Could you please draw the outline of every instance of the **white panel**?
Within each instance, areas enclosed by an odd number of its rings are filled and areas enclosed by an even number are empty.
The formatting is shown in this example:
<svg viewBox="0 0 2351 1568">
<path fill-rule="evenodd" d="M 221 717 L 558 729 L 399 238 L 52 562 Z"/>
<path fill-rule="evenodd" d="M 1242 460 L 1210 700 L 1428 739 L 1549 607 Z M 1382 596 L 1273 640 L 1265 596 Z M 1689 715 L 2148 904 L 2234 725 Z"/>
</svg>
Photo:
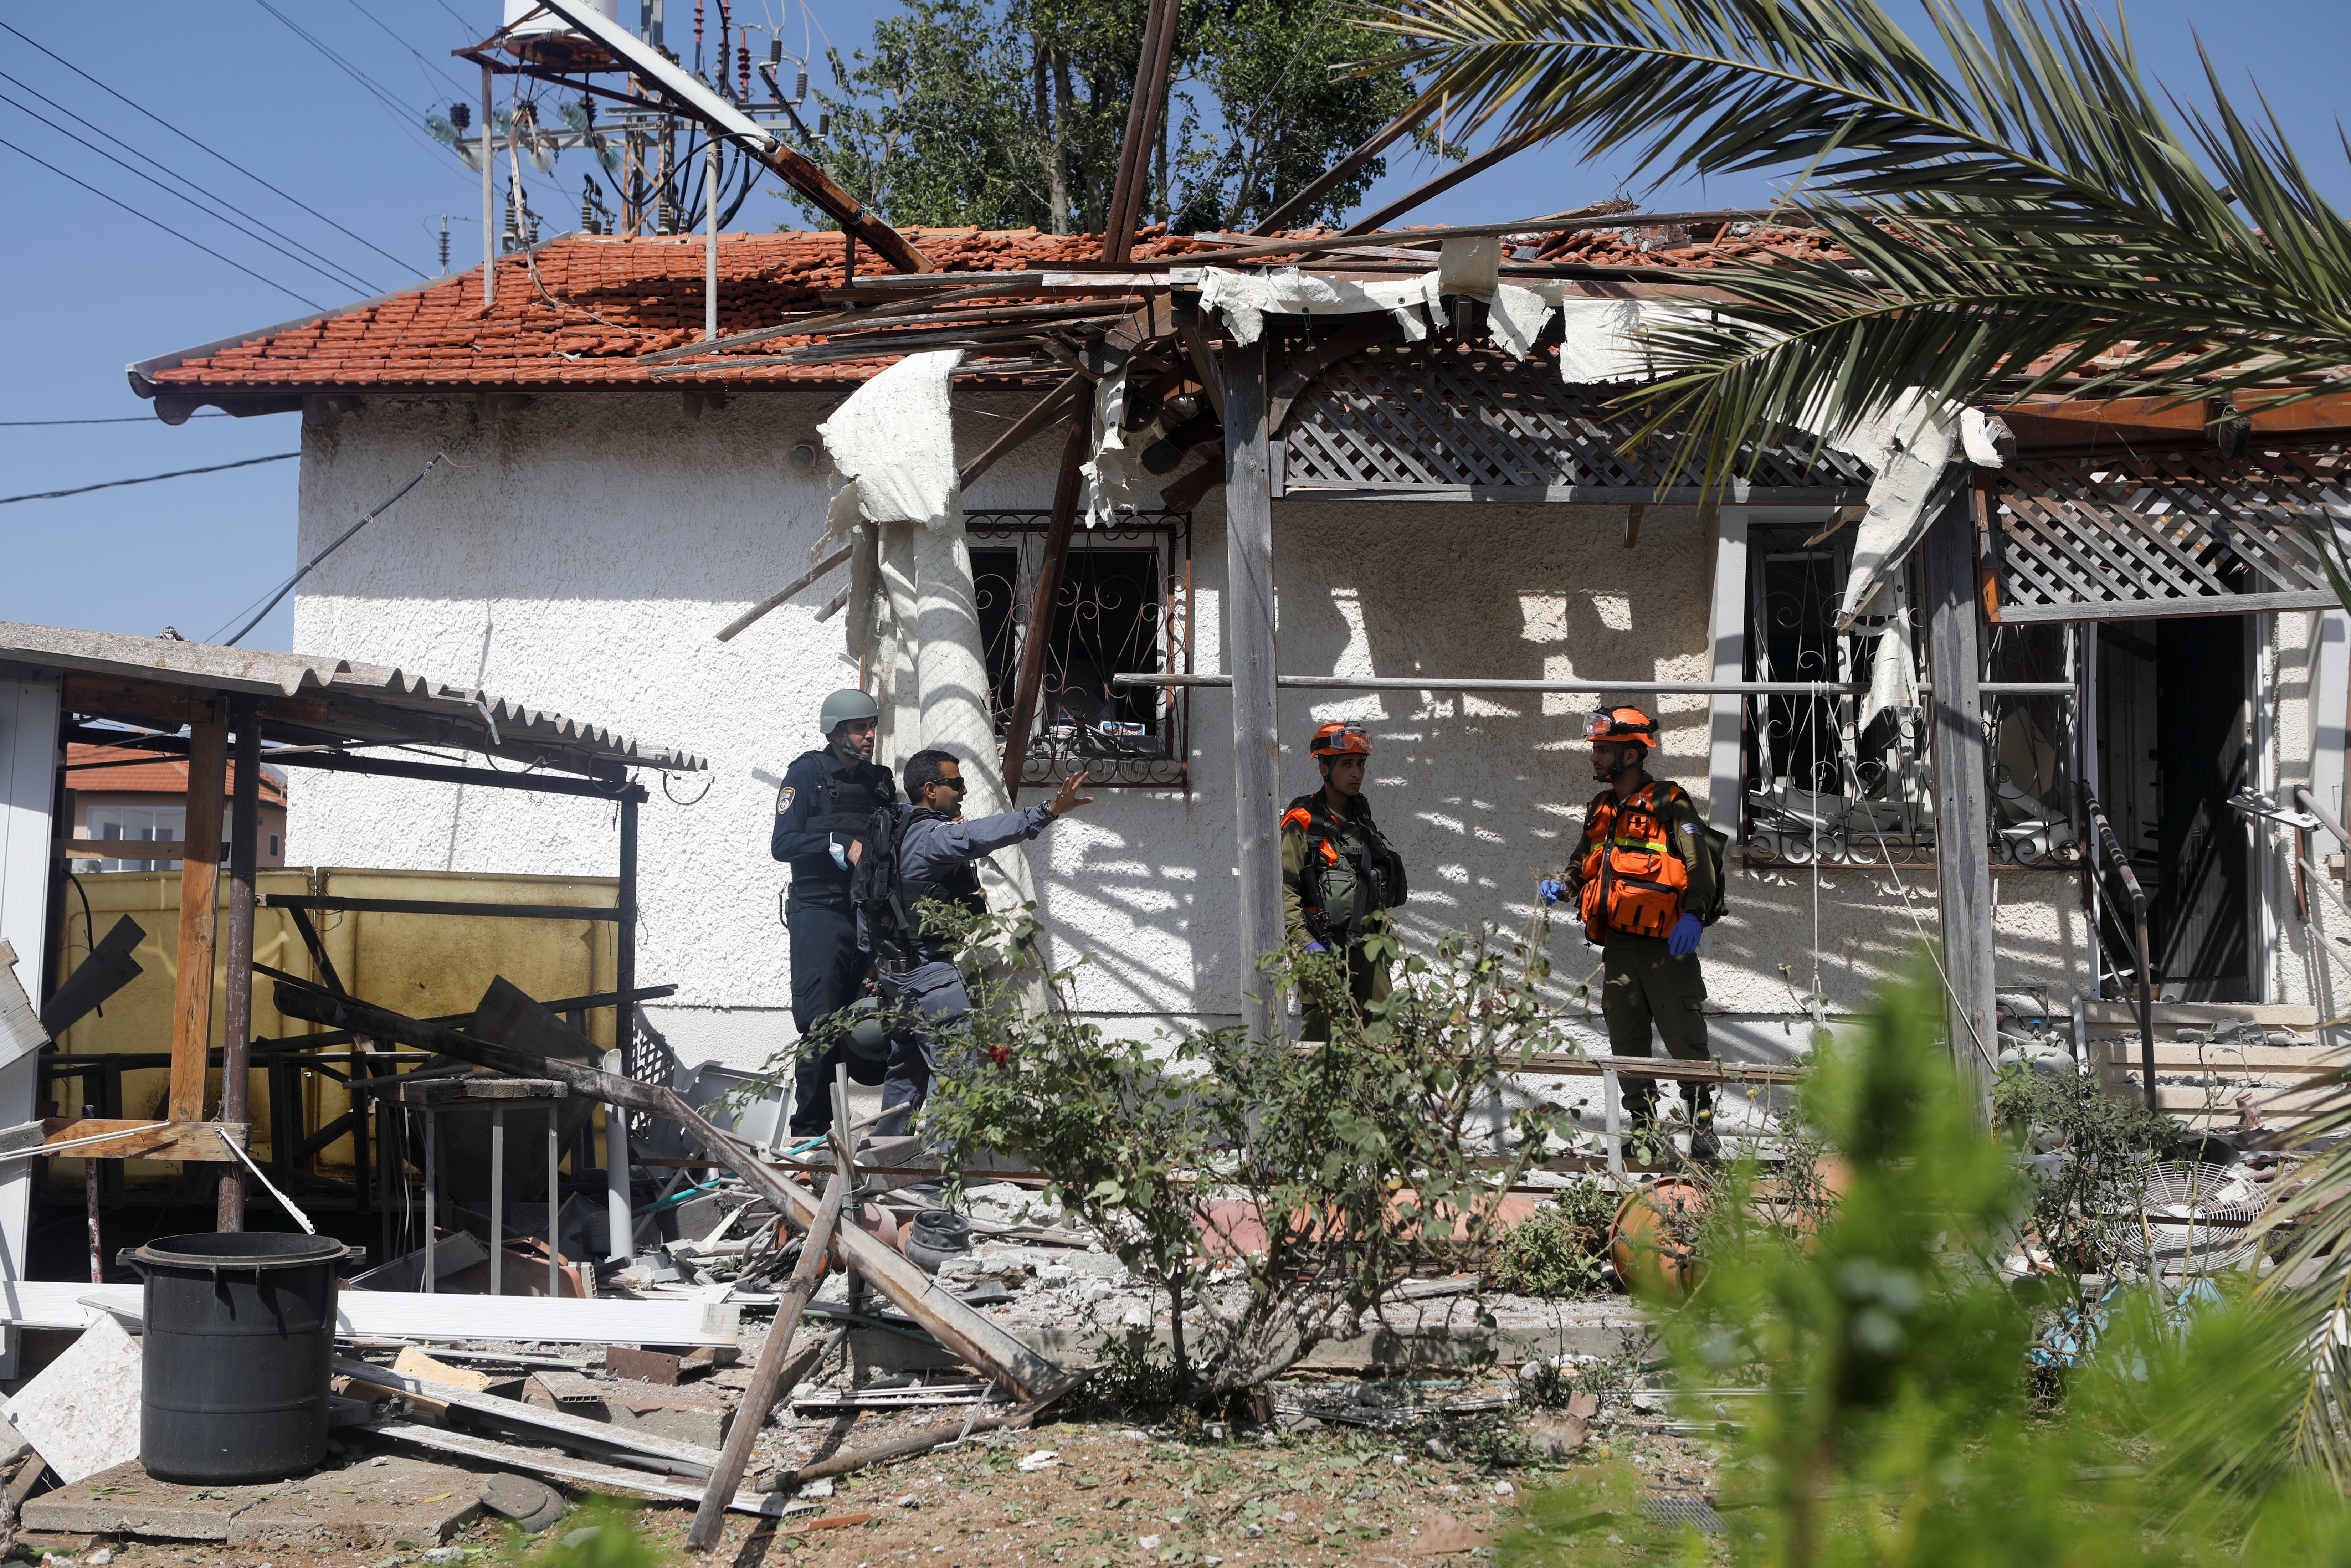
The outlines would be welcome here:
<svg viewBox="0 0 2351 1568">
<path fill-rule="evenodd" d="M 2310 767 L 2311 792 L 2340 822 L 2344 810 L 2346 702 L 2351 702 L 2351 622 L 2340 609 L 2321 612 L 2310 688 L 2312 750 Z"/>
<path fill-rule="evenodd" d="M 1718 511 L 1708 632 L 1713 682 L 1745 681 L 1747 623 L 1747 550 L 1750 507 L 1724 507 Z M 1707 807 L 1710 825 L 1737 841 L 1741 831 L 1744 786 L 1741 750 L 1741 696 L 1719 695 L 1710 699 L 1708 793 Z"/>
<path fill-rule="evenodd" d="M 17 977 L 37 1007 L 48 956 L 46 952 L 54 791 L 58 758 L 59 685 L 54 677 L 0 676 L 0 934 L 18 955 Z M 0 1167 L 0 1281 L 23 1280 L 32 1171 L 30 1162 L 12 1161 Z M 0 1125 L 19 1125 L 32 1118 L 38 1074 L 37 1059 L 27 1057 L 0 1070 Z M 17 1336 L 10 1327 L 0 1343 L 0 1378 L 14 1376 Z"/>
</svg>

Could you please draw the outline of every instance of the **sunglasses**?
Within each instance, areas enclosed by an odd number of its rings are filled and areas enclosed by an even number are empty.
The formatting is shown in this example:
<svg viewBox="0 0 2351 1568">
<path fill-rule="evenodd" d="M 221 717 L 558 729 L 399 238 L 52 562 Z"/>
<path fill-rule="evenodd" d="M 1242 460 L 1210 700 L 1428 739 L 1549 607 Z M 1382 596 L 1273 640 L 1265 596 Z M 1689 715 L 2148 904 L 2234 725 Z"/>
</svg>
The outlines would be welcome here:
<svg viewBox="0 0 2351 1568">
<path fill-rule="evenodd" d="M 941 778 L 933 781 L 936 787 L 952 790 L 959 794 L 967 791 L 967 785 L 959 779 Z"/>
</svg>

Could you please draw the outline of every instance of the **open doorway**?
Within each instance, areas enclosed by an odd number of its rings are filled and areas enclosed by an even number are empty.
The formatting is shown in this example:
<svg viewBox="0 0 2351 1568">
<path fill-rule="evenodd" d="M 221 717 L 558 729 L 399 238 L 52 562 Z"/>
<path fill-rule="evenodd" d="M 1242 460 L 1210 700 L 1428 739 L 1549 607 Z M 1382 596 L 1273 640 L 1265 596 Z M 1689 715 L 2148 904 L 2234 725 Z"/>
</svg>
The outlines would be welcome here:
<svg viewBox="0 0 2351 1568">
<path fill-rule="evenodd" d="M 2228 800 L 2253 784 L 2248 616 L 2167 618 L 2097 623 L 2096 772 L 2103 801 L 2148 898 L 2150 952 L 2160 999 L 2243 1003 L 2257 999 L 2252 961 L 2251 843 L 2247 825 Z M 2101 932 L 2110 970 L 2132 970 L 2130 935 L 2111 910 Z"/>
</svg>

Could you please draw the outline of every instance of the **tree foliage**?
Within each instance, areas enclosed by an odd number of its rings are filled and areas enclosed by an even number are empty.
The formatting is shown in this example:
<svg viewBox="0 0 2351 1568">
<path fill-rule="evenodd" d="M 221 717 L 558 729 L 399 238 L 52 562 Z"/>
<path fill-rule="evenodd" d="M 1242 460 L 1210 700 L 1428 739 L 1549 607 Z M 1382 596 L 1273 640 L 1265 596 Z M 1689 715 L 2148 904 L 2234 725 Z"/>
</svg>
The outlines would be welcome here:
<svg viewBox="0 0 2351 1568">
<path fill-rule="evenodd" d="M 1811 1227 L 1788 1226 L 1753 1166 L 1737 1167 L 1712 1208 L 1703 1280 L 1687 1306 L 1656 1301 L 1675 1376 L 1686 1389 L 1746 1384 L 1718 1503 L 1734 1563 L 2012 1568 L 2231 1561 L 2316 1568 L 2351 1552 L 2351 1514 L 2340 1490 L 2309 1469 L 2274 1462 L 2264 1443 L 2294 1405 L 2294 1364 L 2266 1354 L 2267 1308 L 2225 1300 L 2207 1283 L 2174 1294 L 2133 1291 L 2098 1311 L 2094 1347 L 2068 1375 L 2056 1409 L 2036 1405 L 2026 1363 L 2040 1323 L 2063 1304 L 2047 1275 L 2010 1282 L 1997 1270 L 2030 1197 L 2008 1148 L 1977 1131 L 1944 1048 L 1938 991 L 1924 977 L 1893 990 L 1857 1044 L 1828 1049 L 1803 1092 L 1803 1117 L 1848 1166 L 1842 1195 Z M 1505 1565 L 1717 1560 L 1688 1527 L 1659 1516 L 1644 1477 L 1621 1463 L 1598 1467 L 1531 1505 L 1523 1527 L 1502 1545 Z"/>
<path fill-rule="evenodd" d="M 1099 233 L 1112 197 L 1146 16 L 1147 0 L 904 0 L 901 12 L 877 21 L 871 48 L 831 58 L 836 90 L 818 96 L 831 120 L 820 159 L 845 187 L 895 224 Z M 1360 57 L 1369 41 L 1334 0 L 1210 0 L 1180 7 L 1167 111 L 1153 152 L 1143 214 L 1183 233 L 1244 226 L 1265 214 L 1398 113 L 1413 96 L 1399 71 L 1334 75 L 1334 68 Z M 1340 216 L 1385 169 L 1376 159 L 1300 221 Z"/>
</svg>

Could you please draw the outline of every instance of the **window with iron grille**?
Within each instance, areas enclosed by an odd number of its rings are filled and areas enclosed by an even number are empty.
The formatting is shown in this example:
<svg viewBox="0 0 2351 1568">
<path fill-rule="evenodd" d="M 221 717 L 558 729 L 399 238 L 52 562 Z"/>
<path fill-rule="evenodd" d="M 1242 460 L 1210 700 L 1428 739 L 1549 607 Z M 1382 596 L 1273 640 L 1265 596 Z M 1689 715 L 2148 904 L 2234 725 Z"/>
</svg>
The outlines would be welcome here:
<svg viewBox="0 0 2351 1568">
<path fill-rule="evenodd" d="M 1095 786 L 1146 788 L 1187 788 L 1188 690 L 1113 685 L 1114 674 L 1192 673 L 1191 522 L 1188 513 L 1122 512 L 1112 524 L 1075 531 L 1049 625 L 1042 682 L 1022 764 L 1023 783 L 1053 783 L 1082 767 Z M 1011 721 L 1020 668 L 1030 637 L 1035 585 L 1043 562 L 1050 512 L 1023 510 L 968 513 L 966 521 L 997 729 L 1001 739 Z"/>
<path fill-rule="evenodd" d="M 1851 566 L 1851 545 L 1843 529 L 1822 538 L 1818 524 L 1756 525 L 1748 535 L 1748 680 L 1855 685 L 1862 693 L 1750 695 L 1743 698 L 1742 741 L 1746 789 L 1741 836 L 1746 855 L 1754 863 L 1928 865 L 1933 862 L 1937 830 L 1928 724 L 1922 565 L 1915 558 L 1847 632 L 1833 625 Z M 2065 867 L 2080 861 L 2074 723 L 2066 697 L 1987 694 L 1981 701 L 1986 739 L 1991 859 L 1997 865 Z M 2075 633 L 2059 623 L 1985 627 L 1983 680 L 2020 682 L 2073 679 Z M 1909 678 L 1880 685 L 1887 703 L 1867 697 L 1887 658 L 1906 661 Z"/>
</svg>

